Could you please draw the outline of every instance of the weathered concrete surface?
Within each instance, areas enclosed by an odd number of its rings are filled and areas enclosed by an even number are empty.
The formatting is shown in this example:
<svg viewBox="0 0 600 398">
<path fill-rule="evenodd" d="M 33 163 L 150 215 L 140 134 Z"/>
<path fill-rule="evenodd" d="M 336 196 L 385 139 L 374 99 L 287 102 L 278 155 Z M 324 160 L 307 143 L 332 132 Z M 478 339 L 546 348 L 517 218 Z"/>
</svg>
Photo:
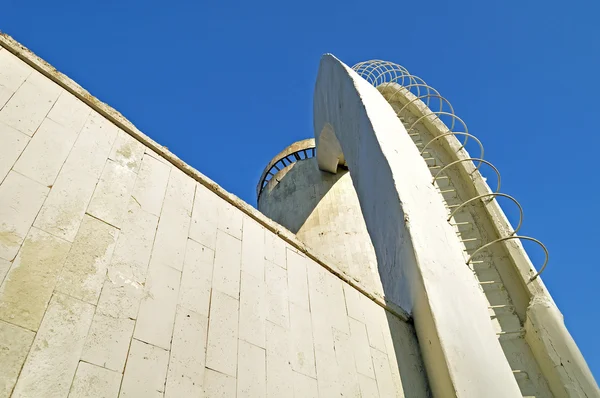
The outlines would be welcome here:
<svg viewBox="0 0 600 398">
<path fill-rule="evenodd" d="M 75 82 L 38 57 L 25 47 L 7 35 L 0 33 L 0 53 L 8 66 L 4 71 L 0 71 L 0 79 L 11 82 L 6 83 L 6 87 L 18 87 L 34 69 L 90 107 L 94 111 L 103 116 L 117 127 L 121 129 L 123 134 L 129 135 L 144 146 L 144 153 L 166 165 L 173 165 L 198 182 L 202 187 L 197 190 L 201 193 L 213 193 L 204 198 L 220 203 L 219 199 L 239 209 L 251 218 L 258 222 L 268 230 L 357 289 L 376 303 L 403 318 L 408 318 L 404 310 L 366 288 L 325 259 L 310 250 L 292 233 L 267 217 L 257 210 L 222 188 L 216 183 L 198 171 L 186 164 L 166 148 L 157 143 L 138 129 L 115 109 L 97 99 Z M 210 231 L 203 231 L 205 224 L 196 222 L 204 218 L 211 220 L 215 218 L 215 214 L 199 214 L 194 225 L 195 232 L 200 234 L 209 233 L 205 238 L 214 239 L 214 235 Z M 121 152 L 126 156 L 127 162 L 134 162 L 139 149 L 132 147 Z M 121 147 L 117 141 L 109 158 L 115 161 L 116 153 Z M 15 92 L 11 88 L 10 95 Z M 21 82 L 16 84 L 13 79 Z"/>
<path fill-rule="evenodd" d="M 335 175 L 318 169 L 316 158 L 311 158 L 293 163 L 276 174 L 263 190 L 258 202 L 259 210 L 291 231 L 312 250 L 322 255 L 344 272 L 372 291 L 384 295 L 377 267 L 375 252 L 362 215 L 359 202 L 349 172 L 341 170 Z"/>
<path fill-rule="evenodd" d="M 526 339 L 538 361 L 554 395 L 561 398 L 582 397 L 600 397 L 600 390 L 585 360 L 564 324 L 562 315 L 552 301 L 538 296 L 533 299 L 527 311 L 527 320 L 525 324 L 526 334 Z"/>
<path fill-rule="evenodd" d="M 524 396 L 548 396 L 565 397 L 600 396 L 600 391 L 586 363 L 564 323 L 562 315 L 553 301 L 541 278 L 530 279 L 537 272 L 519 240 L 512 240 L 490 246 L 475 258 L 474 275 L 480 282 L 497 281 L 496 287 L 482 289 L 491 307 L 490 316 L 501 343 L 504 352 Z M 384 83 L 377 88 L 391 105 L 404 125 L 411 128 L 411 138 L 420 148 L 429 143 L 422 155 L 434 176 L 442 166 L 471 157 L 457 137 L 448 134 L 448 127 L 420 100 L 406 89 L 395 83 Z M 512 234 L 514 229 L 496 200 L 486 201 L 480 204 L 462 207 L 450 222 L 468 224 L 463 226 L 457 226 L 457 233 L 464 242 L 465 261 L 481 244 Z M 442 176 L 447 179 L 436 181 L 446 207 L 457 206 L 472 198 L 482 195 L 489 195 L 492 191 L 481 174 L 472 162 L 461 162 L 445 170 Z"/>
<path fill-rule="evenodd" d="M 56 71 L 2 35 L 0 43 L 42 71 L 58 100 L 69 93 L 87 105 L 83 106 L 70 97 L 67 104 L 54 102 L 40 119 L 38 107 L 21 115 L 38 124 L 56 123 L 58 132 L 68 131 L 76 135 L 67 157 L 57 152 L 62 164 L 51 187 L 27 176 L 11 177 L 16 159 L 4 165 L 9 176 L 0 180 L 0 190 L 22 185 L 1 210 L 10 215 L 10 223 L 0 224 L 0 234 L 17 230 L 23 242 L 14 244 L 16 258 L 0 259 L 0 330 L 3 342 L 11 342 L 12 351 L 0 354 L 1 390 L 19 396 L 183 397 L 189 394 L 232 397 L 266 393 L 279 398 L 278 391 L 316 393 L 318 384 L 336 390 L 352 390 L 353 370 L 362 361 L 375 361 L 384 368 L 363 377 L 361 386 L 378 386 L 399 396 L 411 396 L 411 381 L 423 374 L 414 336 L 406 329 L 402 311 L 395 311 L 403 320 L 382 307 L 395 309 L 335 267 L 320 260 L 289 232 L 229 194 L 134 129 L 125 119 L 83 91 Z M 24 81 L 35 72 L 5 48 L 0 48 L 0 86 L 5 72 Z M 361 356 L 331 356 L 335 345 L 351 339 Z M 327 369 L 315 367 L 315 343 L 330 361 Z M 13 96 L 23 85 L 12 83 L 1 88 L 20 101 L 27 101 L 27 95 Z M 12 154 L 28 150 L 21 140 L 9 139 Z M 354 336 L 347 324 L 351 322 L 367 335 Z M 26 126 L 33 141 L 39 129 L 31 131 L 32 122 Z M 0 131 L 13 137 L 14 130 L 5 129 Z M 19 192 L 38 192 L 29 198 Z M 403 344 L 393 345 L 400 333 Z M 135 143 L 123 134 L 136 136 Z M 406 351 L 406 358 L 395 358 Z M 370 396 L 380 396 L 376 389 Z"/>
<path fill-rule="evenodd" d="M 322 59 L 315 90 L 314 121 L 318 164 L 324 170 L 335 172 L 339 164 L 345 163 L 349 166 L 371 239 L 374 245 L 385 292 L 399 302 L 407 310 L 412 312 L 433 391 L 437 396 L 486 397 L 518 397 L 520 392 L 491 326 L 485 301 L 463 259 L 458 239 L 447 223 L 443 205 L 430 181 L 430 174 L 394 112 L 377 90 L 330 54 Z"/>
</svg>

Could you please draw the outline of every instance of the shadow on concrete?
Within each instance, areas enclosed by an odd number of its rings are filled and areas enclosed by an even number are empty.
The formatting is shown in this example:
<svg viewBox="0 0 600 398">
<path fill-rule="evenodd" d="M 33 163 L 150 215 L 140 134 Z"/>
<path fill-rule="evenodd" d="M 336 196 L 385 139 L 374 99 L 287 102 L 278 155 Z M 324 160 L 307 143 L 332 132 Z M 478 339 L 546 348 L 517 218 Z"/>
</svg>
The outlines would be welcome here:
<svg viewBox="0 0 600 398">
<path fill-rule="evenodd" d="M 266 186 L 258 201 L 258 209 L 270 218 L 296 234 L 301 228 L 323 198 L 333 186 L 346 172 L 341 172 L 333 174 L 319 170 L 315 158 L 297 161 L 276 174 Z M 285 177 L 285 183 L 277 183 Z"/>
<path fill-rule="evenodd" d="M 324 217 L 317 210 L 319 204 L 337 182 L 348 173 L 347 169 L 341 167 L 336 174 L 320 171 L 314 158 L 296 162 L 277 173 L 265 188 L 258 202 L 259 210 L 275 221 L 297 235 L 310 217 L 315 223 L 323 225 L 325 233 L 322 238 L 330 244 L 337 244 L 326 231 L 330 229 L 334 229 L 330 223 L 336 223 L 333 219 L 315 220 L 315 217 Z M 429 385 L 418 342 L 413 324 L 402 320 L 386 310 L 387 324 L 391 333 L 396 360 L 401 380 L 404 397 L 409 398 L 426 398 L 431 397 Z M 352 260 L 358 263 L 352 268 L 350 264 L 339 264 L 342 258 L 332 258 L 321 250 L 316 250 L 320 255 L 343 269 L 356 279 L 361 279 L 361 275 L 357 274 L 356 266 L 368 267 L 367 260 L 359 259 L 359 252 L 365 249 L 356 248 Z M 360 281 L 364 286 L 371 287 L 372 281 Z M 344 233 L 347 226 L 339 225 L 340 233 Z M 375 257 L 374 249 L 370 247 L 371 252 L 368 256 Z M 304 242 L 310 247 L 312 242 Z M 365 238 L 370 240 L 370 236 L 366 234 Z M 360 213 L 353 217 L 362 217 Z M 380 271 L 379 278 L 383 279 Z M 314 235 L 309 239 L 316 239 Z M 360 265 L 361 260 L 366 263 Z M 386 283 L 382 280 L 384 288 Z"/>
</svg>

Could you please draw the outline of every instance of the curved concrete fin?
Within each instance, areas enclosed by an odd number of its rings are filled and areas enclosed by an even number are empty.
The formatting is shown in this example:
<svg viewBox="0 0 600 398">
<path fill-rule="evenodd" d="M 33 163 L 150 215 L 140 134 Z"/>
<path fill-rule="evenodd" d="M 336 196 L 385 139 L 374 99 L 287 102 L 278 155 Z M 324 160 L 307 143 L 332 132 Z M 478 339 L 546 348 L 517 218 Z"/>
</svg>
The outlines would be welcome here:
<svg viewBox="0 0 600 398">
<path fill-rule="evenodd" d="M 374 87 L 331 54 L 322 56 L 314 96 L 314 127 L 319 165 L 324 171 L 335 172 L 339 163 L 346 162 L 349 168 L 369 234 L 375 248 L 380 275 L 386 296 L 412 314 L 434 396 L 442 397 L 476 397 L 497 398 L 520 397 L 520 391 L 490 322 L 485 299 L 463 258 L 458 239 L 446 221 L 446 214 L 441 199 L 431 183 L 431 177 L 417 150 L 391 107 Z"/>
</svg>

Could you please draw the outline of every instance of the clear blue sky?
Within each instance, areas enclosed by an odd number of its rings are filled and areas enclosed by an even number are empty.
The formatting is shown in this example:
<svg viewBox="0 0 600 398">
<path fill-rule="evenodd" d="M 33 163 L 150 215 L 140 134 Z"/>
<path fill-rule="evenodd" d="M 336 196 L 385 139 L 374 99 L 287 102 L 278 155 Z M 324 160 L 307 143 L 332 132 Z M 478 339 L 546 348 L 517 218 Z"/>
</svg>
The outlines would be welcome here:
<svg viewBox="0 0 600 398">
<path fill-rule="evenodd" d="M 600 48 L 599 2 L 521 1 L 380 1 L 376 2 L 328 1 L 212 1 L 163 2 L 151 1 L 30 1 L 4 0 L 0 14 L 0 29 L 12 36 L 95 95 L 124 114 L 144 132 L 235 195 L 255 205 L 255 186 L 262 170 L 270 158 L 293 141 L 312 136 L 312 96 L 320 55 L 329 51 L 349 65 L 372 57 L 397 62 L 427 81 L 449 99 L 457 112 L 486 146 L 486 157 L 500 169 L 503 179 L 503 191 L 518 198 L 525 210 L 523 234 L 540 238 L 550 249 L 550 263 L 543 277 L 565 317 L 566 323 L 596 376 L 600 379 L 600 344 L 596 341 L 600 325 L 599 214 L 597 206 L 600 194 L 596 156 L 600 144 L 598 119 L 600 84 Z M 541 259 L 535 246 L 526 245 L 535 260 Z"/>
</svg>

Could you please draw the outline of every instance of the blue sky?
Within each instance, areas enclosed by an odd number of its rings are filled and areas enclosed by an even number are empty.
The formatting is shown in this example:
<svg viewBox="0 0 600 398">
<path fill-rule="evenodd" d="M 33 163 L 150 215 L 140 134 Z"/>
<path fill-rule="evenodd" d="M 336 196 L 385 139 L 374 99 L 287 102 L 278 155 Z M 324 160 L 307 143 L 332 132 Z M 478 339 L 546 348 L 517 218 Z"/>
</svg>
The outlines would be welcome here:
<svg viewBox="0 0 600 398">
<path fill-rule="evenodd" d="M 329 51 L 349 65 L 372 57 L 397 62 L 427 81 L 451 101 L 457 113 L 486 146 L 486 157 L 500 169 L 503 179 L 502 191 L 516 197 L 526 210 L 522 233 L 542 240 L 550 249 L 550 263 L 543 278 L 565 317 L 565 321 L 597 378 L 600 374 L 600 346 L 595 339 L 600 323 L 599 263 L 597 253 L 600 218 L 596 205 L 599 195 L 596 149 L 600 144 L 598 121 L 600 83 L 599 6 L 595 2 L 453 1 L 392 2 L 312 1 L 195 2 L 119 1 L 4 1 L 0 15 L 0 29 L 12 36 L 95 95 L 124 114 L 144 132 L 229 191 L 255 205 L 255 187 L 262 170 L 271 157 L 292 142 L 312 136 L 312 96 L 320 55 Z M 524 244 L 535 260 L 542 260 L 535 245 Z"/>
</svg>

